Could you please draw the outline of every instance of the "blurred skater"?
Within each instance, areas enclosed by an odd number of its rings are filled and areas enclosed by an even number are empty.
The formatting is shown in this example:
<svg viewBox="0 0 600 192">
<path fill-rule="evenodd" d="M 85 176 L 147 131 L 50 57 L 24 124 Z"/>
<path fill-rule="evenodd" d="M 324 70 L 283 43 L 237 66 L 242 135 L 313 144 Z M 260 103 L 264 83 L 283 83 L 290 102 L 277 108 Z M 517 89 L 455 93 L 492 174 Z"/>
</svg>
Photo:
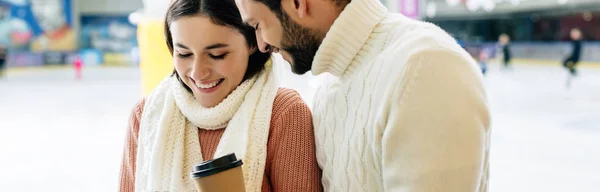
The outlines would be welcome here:
<svg viewBox="0 0 600 192">
<path fill-rule="evenodd" d="M 83 79 L 82 78 L 82 70 L 83 64 L 81 58 L 79 56 L 75 56 L 73 62 L 74 67 L 76 75 L 76 79 L 79 80 Z"/>
<path fill-rule="evenodd" d="M 582 45 L 581 41 L 582 37 L 581 31 L 577 28 L 575 28 L 570 31 L 570 36 L 572 44 L 572 51 L 570 55 L 563 61 L 563 67 L 565 67 L 569 72 L 572 77 L 577 75 L 576 65 L 577 65 L 580 59 L 582 49 Z"/>
<path fill-rule="evenodd" d="M 499 43 L 502 53 L 503 57 L 502 60 L 503 66 L 505 69 L 509 69 L 512 68 L 511 63 L 512 56 L 510 48 L 510 38 L 506 33 L 505 35 L 504 33 L 499 36 Z"/>
<path fill-rule="evenodd" d="M 0 46 L 0 78 L 2 78 L 5 74 L 6 61 L 7 55 L 7 51 L 5 47 L 1 45 Z"/>
<path fill-rule="evenodd" d="M 485 75 L 487 71 L 488 67 L 488 63 L 491 55 L 490 52 L 490 50 L 484 46 L 481 46 L 478 56 L 478 59 L 477 59 L 483 75 Z"/>
</svg>

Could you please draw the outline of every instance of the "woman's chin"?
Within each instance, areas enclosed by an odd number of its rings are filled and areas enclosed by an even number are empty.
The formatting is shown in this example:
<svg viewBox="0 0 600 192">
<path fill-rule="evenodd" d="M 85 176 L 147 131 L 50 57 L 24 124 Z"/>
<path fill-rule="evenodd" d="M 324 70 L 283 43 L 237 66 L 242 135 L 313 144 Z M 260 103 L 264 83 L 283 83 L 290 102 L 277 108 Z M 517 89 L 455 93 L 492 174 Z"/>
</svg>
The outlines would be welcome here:
<svg viewBox="0 0 600 192">
<path fill-rule="evenodd" d="M 211 108 L 216 106 L 224 99 L 217 100 L 219 99 L 209 98 L 205 97 L 207 96 L 196 96 L 196 99 L 201 106 L 205 108 Z"/>
<path fill-rule="evenodd" d="M 201 93 L 195 92 L 194 94 L 195 98 L 202 107 L 207 108 L 211 108 L 216 106 L 224 100 L 228 95 L 229 94 L 222 94 L 223 90 L 216 90 L 216 91 L 209 93 Z"/>
</svg>

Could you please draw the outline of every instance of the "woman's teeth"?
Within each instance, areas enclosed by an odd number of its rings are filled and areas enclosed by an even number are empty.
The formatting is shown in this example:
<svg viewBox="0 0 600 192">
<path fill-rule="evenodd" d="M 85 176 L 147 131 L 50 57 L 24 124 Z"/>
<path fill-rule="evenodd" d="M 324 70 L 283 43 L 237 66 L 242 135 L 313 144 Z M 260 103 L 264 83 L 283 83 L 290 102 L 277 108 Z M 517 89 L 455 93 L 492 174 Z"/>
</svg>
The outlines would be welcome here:
<svg viewBox="0 0 600 192">
<path fill-rule="evenodd" d="M 212 88 L 218 85 L 222 80 L 221 78 L 220 80 L 212 82 L 213 83 L 206 84 L 202 84 L 198 82 L 196 82 L 196 86 L 201 89 L 205 89 Z"/>
</svg>

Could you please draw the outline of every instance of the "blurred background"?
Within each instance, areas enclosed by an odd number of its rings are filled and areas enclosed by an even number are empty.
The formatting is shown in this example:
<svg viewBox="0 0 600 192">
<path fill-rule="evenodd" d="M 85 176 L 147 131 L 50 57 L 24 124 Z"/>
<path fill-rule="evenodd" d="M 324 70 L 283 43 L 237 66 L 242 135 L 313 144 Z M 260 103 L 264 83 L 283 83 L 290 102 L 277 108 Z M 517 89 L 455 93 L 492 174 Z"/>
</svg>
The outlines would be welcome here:
<svg viewBox="0 0 600 192">
<path fill-rule="evenodd" d="M 119 170 L 128 118 L 132 107 L 172 70 L 172 62 L 164 42 L 162 17 L 168 5 L 167 0 L 0 0 L 0 59 L 5 65 L 0 73 L 0 184 L 2 191 L 117 191 Z M 492 113 L 491 170 L 490 190 L 494 192 L 569 191 L 600 192 L 600 29 L 600 0 L 381 0 L 390 11 L 402 13 L 411 18 L 431 22 L 448 31 L 473 57 L 481 67 Z M 284 86 L 298 89 L 309 105 L 320 78 L 310 75 L 296 76 L 285 70 Z"/>
</svg>

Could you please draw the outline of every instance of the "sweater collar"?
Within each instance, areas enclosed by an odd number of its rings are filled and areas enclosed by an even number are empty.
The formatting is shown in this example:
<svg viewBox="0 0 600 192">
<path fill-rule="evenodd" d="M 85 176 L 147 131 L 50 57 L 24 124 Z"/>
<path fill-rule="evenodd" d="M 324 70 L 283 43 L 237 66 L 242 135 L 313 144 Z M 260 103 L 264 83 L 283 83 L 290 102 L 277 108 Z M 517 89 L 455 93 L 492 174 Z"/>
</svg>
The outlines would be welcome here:
<svg viewBox="0 0 600 192">
<path fill-rule="evenodd" d="M 339 77 L 343 76 L 348 70 L 354 70 L 349 67 L 354 58 L 368 39 L 371 33 L 377 25 L 387 14 L 387 8 L 377 0 L 352 0 L 344 9 L 328 31 L 319 48 L 312 64 L 312 73 L 316 75 L 327 72 Z"/>
</svg>

